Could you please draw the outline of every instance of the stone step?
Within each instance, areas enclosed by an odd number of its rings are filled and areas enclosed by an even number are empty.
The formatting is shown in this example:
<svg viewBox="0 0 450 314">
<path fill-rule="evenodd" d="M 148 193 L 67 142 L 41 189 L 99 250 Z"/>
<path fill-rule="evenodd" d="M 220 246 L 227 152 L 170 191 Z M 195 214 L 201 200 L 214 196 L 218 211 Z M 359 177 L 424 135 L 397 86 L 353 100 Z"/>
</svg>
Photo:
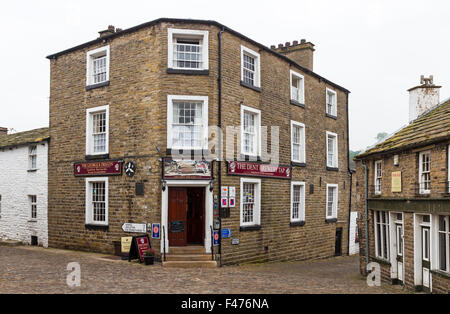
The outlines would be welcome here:
<svg viewBox="0 0 450 314">
<path fill-rule="evenodd" d="M 167 262 L 162 262 L 162 266 L 164 267 L 179 268 L 213 268 L 217 267 L 217 262 L 215 261 L 165 261 Z"/>
<path fill-rule="evenodd" d="M 171 254 L 167 254 L 166 257 L 167 261 L 212 261 L 212 258 L 210 254 L 183 254 L 179 255 Z"/>
<path fill-rule="evenodd" d="M 191 255 L 202 254 L 206 254 L 206 249 L 202 246 L 187 246 L 183 247 L 170 247 L 169 253 L 171 254 L 178 255 Z"/>
</svg>

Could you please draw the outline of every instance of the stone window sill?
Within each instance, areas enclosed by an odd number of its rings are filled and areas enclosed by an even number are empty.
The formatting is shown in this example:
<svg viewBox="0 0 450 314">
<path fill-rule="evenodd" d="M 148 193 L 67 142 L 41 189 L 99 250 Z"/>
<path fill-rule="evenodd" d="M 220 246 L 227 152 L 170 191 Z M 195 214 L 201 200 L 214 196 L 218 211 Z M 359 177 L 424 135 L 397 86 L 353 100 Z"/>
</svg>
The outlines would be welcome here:
<svg viewBox="0 0 450 314">
<path fill-rule="evenodd" d="M 241 154 L 240 155 L 240 161 L 245 161 L 249 162 L 247 161 L 258 162 L 262 162 L 262 160 L 260 156 L 249 155 Z"/>
<path fill-rule="evenodd" d="M 253 85 L 248 84 L 242 81 L 240 82 L 241 86 L 251 89 L 258 92 L 260 92 L 263 90 L 259 87 L 257 87 Z"/>
<path fill-rule="evenodd" d="M 167 70 L 167 74 L 174 74 L 193 75 L 200 75 L 209 76 L 209 70 L 196 70 L 184 69 L 180 69 L 168 68 Z"/>
<path fill-rule="evenodd" d="M 306 167 L 306 163 L 296 162 L 292 161 L 291 164 L 293 166 L 302 167 Z"/>
<path fill-rule="evenodd" d="M 438 270 L 431 270 L 430 272 L 433 274 L 446 279 L 450 279 L 450 273 L 448 273 Z"/>
<path fill-rule="evenodd" d="M 240 231 L 242 232 L 257 231 L 261 229 L 261 225 L 255 225 L 251 226 L 242 226 L 240 227 Z"/>
<path fill-rule="evenodd" d="M 292 227 L 298 227 L 303 226 L 305 225 L 305 221 L 298 221 L 294 222 L 291 222 L 290 225 Z"/>
<path fill-rule="evenodd" d="M 107 225 L 102 225 L 90 224 L 86 224 L 85 227 L 88 230 L 92 230 L 105 231 L 109 231 L 109 226 Z"/>
<path fill-rule="evenodd" d="M 337 116 L 331 115 L 327 113 L 326 112 L 325 116 L 332 119 L 337 120 Z"/>
<path fill-rule="evenodd" d="M 327 165 L 326 169 L 327 171 L 331 171 L 338 172 L 339 170 L 339 168 L 333 167 L 328 167 Z"/>
<path fill-rule="evenodd" d="M 291 99 L 290 102 L 290 104 L 300 107 L 304 108 L 306 107 L 305 104 L 299 102 L 295 100 Z"/>
<path fill-rule="evenodd" d="M 327 223 L 335 223 L 339 220 L 336 218 L 328 218 L 324 221 Z"/>
<path fill-rule="evenodd" d="M 86 86 L 86 91 L 92 90 L 94 89 L 103 87 L 108 86 L 110 85 L 110 81 L 105 81 L 107 82 L 104 82 L 96 84 Z"/>
<path fill-rule="evenodd" d="M 26 171 L 30 173 L 36 172 L 39 170 L 37 169 L 30 169 Z"/>
<path fill-rule="evenodd" d="M 85 158 L 87 160 L 94 160 L 109 159 L 110 157 L 110 155 L 108 154 L 103 154 L 101 155 L 86 155 Z"/>
<path fill-rule="evenodd" d="M 391 263 L 389 261 L 376 257 L 370 256 L 370 258 L 371 260 L 379 263 L 385 265 L 391 266 Z"/>
<path fill-rule="evenodd" d="M 29 222 L 27 223 L 37 223 L 37 219 L 31 219 L 27 221 Z"/>
</svg>

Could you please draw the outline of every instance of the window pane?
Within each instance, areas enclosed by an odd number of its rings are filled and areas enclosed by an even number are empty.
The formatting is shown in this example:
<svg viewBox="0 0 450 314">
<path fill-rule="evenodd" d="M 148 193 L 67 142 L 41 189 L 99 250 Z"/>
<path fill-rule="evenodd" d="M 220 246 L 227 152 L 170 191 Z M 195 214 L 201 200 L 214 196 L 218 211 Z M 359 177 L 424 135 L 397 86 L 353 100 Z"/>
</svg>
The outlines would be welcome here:
<svg viewBox="0 0 450 314">
<path fill-rule="evenodd" d="M 254 217 L 255 195 L 255 184 L 249 183 L 244 183 L 243 186 L 243 222 L 246 223 L 253 223 L 254 221 Z"/>
<path fill-rule="evenodd" d="M 190 39 L 177 39 L 173 51 L 174 51 L 173 62 L 174 67 L 190 69 L 198 69 L 202 68 L 202 62 L 203 58 L 202 53 L 202 46 L 200 40 Z"/>
<path fill-rule="evenodd" d="M 93 218 L 94 222 L 105 222 L 106 220 L 106 205 L 105 182 L 96 182 L 91 184 L 92 188 L 92 200 Z"/>
<path fill-rule="evenodd" d="M 173 103 L 172 142 L 175 147 L 198 148 L 202 146 L 203 122 L 203 102 L 188 102 L 178 101 Z"/>
</svg>

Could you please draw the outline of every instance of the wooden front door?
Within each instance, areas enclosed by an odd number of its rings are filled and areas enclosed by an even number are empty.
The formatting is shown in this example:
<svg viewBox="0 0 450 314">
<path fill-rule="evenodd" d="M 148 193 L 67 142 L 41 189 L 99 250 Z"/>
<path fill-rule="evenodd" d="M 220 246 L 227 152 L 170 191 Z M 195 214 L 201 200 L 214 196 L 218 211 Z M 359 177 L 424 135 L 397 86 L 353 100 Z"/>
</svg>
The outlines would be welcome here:
<svg viewBox="0 0 450 314">
<path fill-rule="evenodd" d="M 187 227 L 186 229 L 187 221 L 187 188 L 169 188 L 168 203 L 169 203 L 168 212 L 168 229 L 169 246 L 187 246 Z"/>
<path fill-rule="evenodd" d="M 188 244 L 203 244 L 204 240 L 204 222 L 205 196 L 205 188 L 188 188 L 188 200 L 187 223 L 187 240 Z"/>
</svg>

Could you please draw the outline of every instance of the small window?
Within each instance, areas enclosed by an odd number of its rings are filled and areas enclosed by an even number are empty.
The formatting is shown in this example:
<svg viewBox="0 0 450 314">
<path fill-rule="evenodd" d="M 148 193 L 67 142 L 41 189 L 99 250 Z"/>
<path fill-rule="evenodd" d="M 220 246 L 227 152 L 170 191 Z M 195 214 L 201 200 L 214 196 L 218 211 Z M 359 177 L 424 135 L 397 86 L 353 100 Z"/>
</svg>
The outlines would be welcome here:
<svg viewBox="0 0 450 314">
<path fill-rule="evenodd" d="M 450 216 L 445 216 L 441 215 L 438 219 L 438 248 L 439 268 L 441 271 L 450 272 Z"/>
<path fill-rule="evenodd" d="M 32 218 L 30 219 L 37 219 L 37 196 L 35 195 L 29 195 L 29 199 L 31 211 L 30 217 Z"/>
<path fill-rule="evenodd" d="M 244 106 L 241 106 L 241 153 L 245 155 L 254 156 L 260 156 L 261 150 L 260 151 L 261 131 L 261 115 L 259 110 Z"/>
<path fill-rule="evenodd" d="M 29 169 L 32 170 L 36 170 L 37 168 L 37 146 L 35 145 L 33 145 L 29 147 Z"/>
<path fill-rule="evenodd" d="M 260 54 L 248 48 L 241 46 L 241 81 L 247 85 L 256 87 L 260 88 Z"/>
<path fill-rule="evenodd" d="M 257 179 L 250 179 L 242 178 L 240 187 L 241 191 L 241 223 L 240 221 L 241 226 L 255 226 L 260 225 L 260 210 L 261 180 Z"/>
<path fill-rule="evenodd" d="M 304 93 L 304 76 L 298 73 L 291 70 L 290 72 L 291 88 L 291 100 L 292 100 L 301 104 L 305 104 Z"/>
<path fill-rule="evenodd" d="M 109 76 L 110 50 L 109 46 L 101 47 L 101 48 L 90 51 L 87 54 L 87 74 L 86 85 L 89 86 L 105 83 L 109 81 Z"/>
<path fill-rule="evenodd" d="M 431 168 L 430 159 L 430 152 L 423 152 L 419 154 L 419 190 L 420 194 L 429 194 L 431 191 L 431 177 L 430 166 Z"/>
<path fill-rule="evenodd" d="M 327 187 L 327 195 L 326 200 L 327 204 L 326 213 L 326 218 L 329 219 L 336 219 L 337 217 L 338 205 L 338 185 L 336 184 L 328 184 Z"/>
<path fill-rule="evenodd" d="M 329 132 L 326 132 L 327 144 L 327 167 L 332 168 L 338 168 L 338 139 L 337 134 Z"/>
<path fill-rule="evenodd" d="M 293 162 L 305 163 L 306 162 L 305 145 L 305 125 L 301 123 L 295 121 L 291 121 L 291 144 L 292 154 L 291 158 Z"/>
<path fill-rule="evenodd" d="M 375 194 L 381 194 L 382 190 L 382 162 L 381 160 L 375 162 L 375 171 L 374 176 L 375 180 L 374 185 L 375 183 Z"/>
<path fill-rule="evenodd" d="M 326 91 L 326 112 L 328 116 L 337 117 L 337 94 L 336 92 L 332 90 L 327 88 Z"/>
<path fill-rule="evenodd" d="M 109 106 L 101 106 L 103 107 L 98 107 L 87 110 L 87 114 L 86 119 L 87 123 L 86 128 L 87 133 L 86 136 L 86 155 L 100 155 L 109 153 Z"/>
<path fill-rule="evenodd" d="M 292 182 L 291 185 L 291 222 L 298 222 L 305 221 L 305 182 Z"/>
<path fill-rule="evenodd" d="M 208 129 L 208 97 L 198 96 L 178 96 L 168 95 L 168 113 L 167 117 L 168 121 L 167 130 L 167 141 L 168 148 L 175 149 L 207 149 Z"/>
<path fill-rule="evenodd" d="M 86 178 L 86 224 L 95 225 L 108 225 L 108 178 Z"/>
<path fill-rule="evenodd" d="M 375 246 L 376 256 L 385 260 L 389 260 L 389 245 L 390 241 L 389 234 L 389 213 L 382 211 L 374 211 L 374 215 L 375 217 L 374 221 L 375 227 Z"/>
<path fill-rule="evenodd" d="M 168 68 L 184 70 L 208 70 L 209 66 L 208 49 L 208 31 L 180 29 L 176 29 L 168 28 Z"/>
</svg>

